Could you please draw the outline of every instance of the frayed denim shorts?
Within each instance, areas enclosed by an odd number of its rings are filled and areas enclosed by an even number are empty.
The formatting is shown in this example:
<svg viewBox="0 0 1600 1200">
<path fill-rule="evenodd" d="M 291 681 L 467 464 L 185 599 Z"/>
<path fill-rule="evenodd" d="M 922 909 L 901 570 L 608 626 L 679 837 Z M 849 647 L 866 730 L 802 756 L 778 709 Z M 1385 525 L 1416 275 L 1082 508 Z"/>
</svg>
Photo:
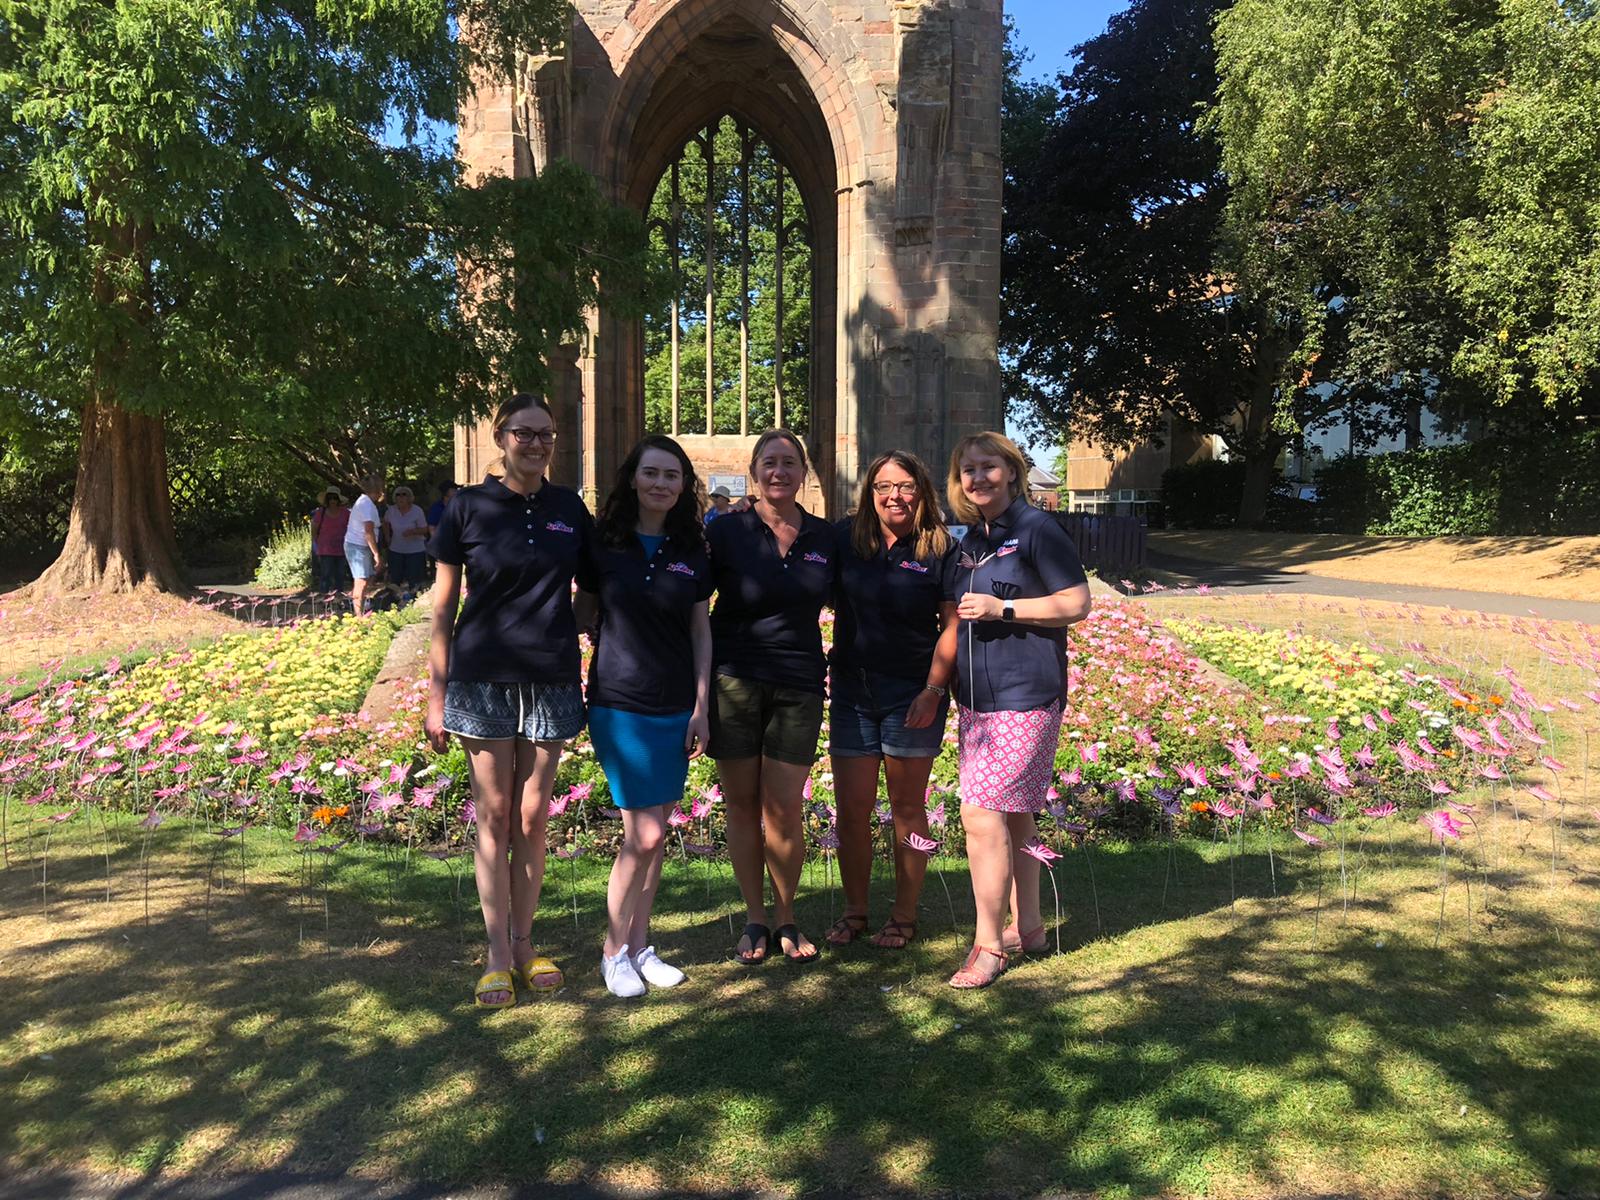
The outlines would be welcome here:
<svg viewBox="0 0 1600 1200">
<path fill-rule="evenodd" d="M 566 741 L 576 736 L 585 726 L 585 709 L 580 686 L 576 683 L 549 685 L 450 680 L 446 687 L 444 721 L 446 731 L 458 736 L 483 740 L 508 740 L 518 737 L 531 741 Z"/>
</svg>

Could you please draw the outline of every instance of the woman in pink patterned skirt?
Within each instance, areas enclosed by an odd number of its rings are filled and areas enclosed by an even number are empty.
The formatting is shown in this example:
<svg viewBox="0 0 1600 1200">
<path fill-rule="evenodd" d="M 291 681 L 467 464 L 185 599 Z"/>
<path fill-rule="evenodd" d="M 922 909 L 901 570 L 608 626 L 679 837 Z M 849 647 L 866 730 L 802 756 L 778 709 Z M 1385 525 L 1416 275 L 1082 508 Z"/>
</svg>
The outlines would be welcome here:
<svg viewBox="0 0 1600 1200">
<path fill-rule="evenodd" d="M 959 635 L 957 691 L 962 812 L 977 915 L 975 941 L 965 963 L 949 980 L 954 988 L 986 987 L 1004 971 L 1011 952 L 1040 948 L 1046 939 L 1040 911 L 1040 865 L 1022 850 L 1036 834 L 1035 815 L 1044 808 L 1060 736 L 1066 692 L 1066 627 L 1088 615 L 1091 597 L 1075 545 L 1053 517 L 1027 503 L 1027 462 L 1014 442 L 997 432 L 968 435 L 954 447 L 948 483 L 948 499 L 958 522 L 967 524 L 957 575 L 958 614 L 964 623 Z M 1008 900 L 1015 927 L 1004 929 Z"/>
</svg>

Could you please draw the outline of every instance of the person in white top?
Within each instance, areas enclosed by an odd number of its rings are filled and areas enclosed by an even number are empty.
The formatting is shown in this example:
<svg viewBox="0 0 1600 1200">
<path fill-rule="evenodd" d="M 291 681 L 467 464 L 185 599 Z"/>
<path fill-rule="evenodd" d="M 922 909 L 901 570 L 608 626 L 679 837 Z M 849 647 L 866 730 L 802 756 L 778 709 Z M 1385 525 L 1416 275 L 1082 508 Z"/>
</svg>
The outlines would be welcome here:
<svg viewBox="0 0 1600 1200">
<path fill-rule="evenodd" d="M 360 615 L 373 580 L 382 566 L 382 552 L 379 541 L 381 522 L 377 505 L 384 497 L 385 485 L 381 476 L 374 474 L 362 479 L 362 493 L 353 504 L 345 536 L 344 551 L 353 578 L 352 607 L 354 613 Z"/>
<path fill-rule="evenodd" d="M 414 592 L 420 590 L 424 582 L 426 559 L 425 549 L 429 530 L 426 514 L 416 505 L 410 488 L 401 485 L 393 493 L 393 505 L 383 514 L 384 542 L 389 552 L 389 579 L 396 587 Z"/>
</svg>

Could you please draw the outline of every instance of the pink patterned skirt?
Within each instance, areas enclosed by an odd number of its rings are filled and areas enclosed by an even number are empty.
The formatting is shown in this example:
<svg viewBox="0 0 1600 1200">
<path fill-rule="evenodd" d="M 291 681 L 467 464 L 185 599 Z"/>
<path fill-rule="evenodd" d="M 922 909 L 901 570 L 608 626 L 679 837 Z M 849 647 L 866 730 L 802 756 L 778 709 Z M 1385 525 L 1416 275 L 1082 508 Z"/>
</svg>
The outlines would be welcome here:
<svg viewBox="0 0 1600 1200">
<path fill-rule="evenodd" d="M 1063 705 L 1058 702 L 1047 708 L 1021 711 L 976 712 L 958 704 L 959 786 L 962 803 L 994 811 L 1013 813 L 1039 813 L 1046 807 L 1046 793 L 1053 777 L 1055 757 L 1062 731 Z"/>
</svg>

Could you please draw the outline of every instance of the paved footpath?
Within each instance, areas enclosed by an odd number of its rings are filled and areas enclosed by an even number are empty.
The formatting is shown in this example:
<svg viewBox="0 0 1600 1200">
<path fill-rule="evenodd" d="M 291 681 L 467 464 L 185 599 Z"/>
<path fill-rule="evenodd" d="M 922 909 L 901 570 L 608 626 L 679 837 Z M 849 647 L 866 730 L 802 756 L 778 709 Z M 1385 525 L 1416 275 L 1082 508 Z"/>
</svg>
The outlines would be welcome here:
<svg viewBox="0 0 1600 1200">
<path fill-rule="evenodd" d="M 1517 616 L 1532 616 L 1600 625 L 1600 603 L 1582 602 L 1411 585 L 1385 584 L 1212 563 L 1150 551 L 1146 562 L 1170 586 L 1177 583 L 1201 584 L 1232 594 L 1309 594 Z M 1155 593 L 1168 597 L 1172 592 Z"/>
</svg>

